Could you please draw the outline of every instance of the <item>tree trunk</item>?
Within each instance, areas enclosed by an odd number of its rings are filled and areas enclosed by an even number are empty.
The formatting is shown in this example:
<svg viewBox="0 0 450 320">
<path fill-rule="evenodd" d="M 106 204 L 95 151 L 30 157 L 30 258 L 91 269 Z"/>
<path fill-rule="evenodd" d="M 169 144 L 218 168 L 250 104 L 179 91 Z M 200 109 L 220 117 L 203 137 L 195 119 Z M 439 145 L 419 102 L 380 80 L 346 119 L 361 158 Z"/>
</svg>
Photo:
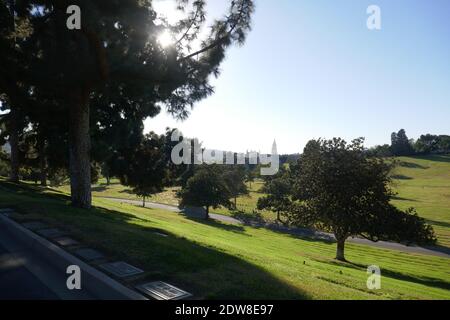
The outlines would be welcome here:
<svg viewBox="0 0 450 320">
<path fill-rule="evenodd" d="M 206 206 L 205 215 L 205 220 L 208 220 L 209 218 L 209 206 Z"/>
<path fill-rule="evenodd" d="M 110 184 L 110 178 L 109 174 L 107 175 L 106 176 L 106 180 L 108 187 Z"/>
<path fill-rule="evenodd" d="M 237 197 L 234 197 L 234 208 L 236 211 L 237 207 Z"/>
<path fill-rule="evenodd" d="M 337 247 L 336 256 L 336 260 L 343 261 L 345 262 L 346 260 L 344 254 L 345 238 L 337 238 Z"/>
<path fill-rule="evenodd" d="M 143 196 L 143 201 L 142 205 L 145 209 L 145 196 Z"/>
<path fill-rule="evenodd" d="M 11 116 L 9 132 L 9 142 L 11 151 L 10 156 L 10 181 L 15 182 L 19 182 L 19 137 L 18 129 L 17 116 L 16 111 L 12 107 L 9 115 Z"/>
<path fill-rule="evenodd" d="M 69 101 L 69 112 L 70 116 L 69 133 L 70 176 L 72 205 L 76 207 L 87 208 L 91 208 L 91 183 L 90 160 L 90 146 L 89 123 L 89 91 L 79 89 L 71 92 L 68 97 Z"/>
<path fill-rule="evenodd" d="M 277 221 L 281 222 L 280 215 L 280 211 L 277 211 Z"/>
<path fill-rule="evenodd" d="M 45 153 L 45 140 L 41 138 L 40 137 L 38 144 L 39 161 L 40 171 L 40 182 L 41 186 L 47 186 L 47 163 Z"/>
<path fill-rule="evenodd" d="M 14 94 L 11 96 L 10 94 L 10 99 L 13 99 L 12 105 L 10 111 L 10 115 L 11 119 L 10 122 L 9 142 L 11 150 L 10 159 L 10 181 L 15 182 L 19 182 L 19 145 L 18 118 L 17 111 L 14 105 L 17 101 L 13 98 Z M 13 19 L 11 20 L 12 24 L 12 29 L 15 33 L 16 28 L 15 21 L 15 5 L 13 0 L 9 1 L 10 12 Z M 16 42 L 16 37 L 14 37 L 13 48 L 15 48 Z"/>
<path fill-rule="evenodd" d="M 47 178 L 46 163 L 45 156 L 44 158 L 40 160 L 40 185 L 45 187 L 46 185 L 47 187 Z"/>
</svg>

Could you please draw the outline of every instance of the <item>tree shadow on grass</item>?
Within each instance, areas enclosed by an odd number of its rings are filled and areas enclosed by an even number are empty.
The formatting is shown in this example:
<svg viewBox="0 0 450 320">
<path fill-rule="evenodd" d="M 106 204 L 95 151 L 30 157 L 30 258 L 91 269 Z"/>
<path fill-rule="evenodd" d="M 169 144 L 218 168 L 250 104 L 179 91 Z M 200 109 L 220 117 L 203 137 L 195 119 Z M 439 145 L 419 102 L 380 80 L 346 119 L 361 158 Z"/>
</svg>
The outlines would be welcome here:
<svg viewBox="0 0 450 320">
<path fill-rule="evenodd" d="M 439 279 L 428 277 L 424 277 L 414 276 L 383 268 L 381 268 L 381 275 L 391 278 L 399 280 L 404 281 L 421 284 L 427 286 L 434 287 L 447 290 L 450 290 L 450 282 Z M 348 261 L 346 262 L 342 262 L 335 260 L 331 260 L 327 262 L 333 265 L 355 269 L 360 270 L 366 272 L 368 265 L 361 264 Z"/>
<path fill-rule="evenodd" d="M 425 246 L 423 247 L 429 250 L 446 254 L 450 256 L 450 248 L 445 246 L 439 245 L 435 245 L 431 246 Z"/>
<path fill-rule="evenodd" d="M 129 190 L 126 189 L 124 190 L 119 191 L 119 193 L 135 194 L 131 191 L 133 190 Z"/>
<path fill-rule="evenodd" d="M 262 224 L 266 223 L 265 219 L 263 217 L 260 212 L 255 211 L 251 212 L 247 212 L 237 209 L 236 210 L 232 210 L 231 213 L 232 217 L 241 221 L 246 224 Z"/>
<path fill-rule="evenodd" d="M 49 199 L 57 199 L 67 201 L 71 200 L 70 196 L 58 190 L 50 188 L 38 186 L 31 186 L 27 184 L 22 182 L 16 183 L 8 181 L 0 181 L 0 185 L 8 190 L 13 192 L 18 195 L 23 195 L 31 197 L 35 197 L 37 196 L 41 197 L 45 197 Z"/>
<path fill-rule="evenodd" d="M 98 185 L 91 188 L 92 193 L 93 192 L 103 192 L 107 190 L 108 189 L 106 185 Z"/>
<path fill-rule="evenodd" d="M 241 225 L 230 223 L 224 223 L 218 220 L 211 218 L 205 219 L 205 210 L 202 208 L 191 207 L 187 207 L 182 209 L 179 213 L 187 219 L 193 221 L 213 227 L 219 228 L 227 231 L 238 232 L 244 234 L 245 228 Z"/>
<path fill-rule="evenodd" d="M 307 299 L 308 295 L 297 288 L 291 286 L 259 267 L 240 258 L 206 246 L 163 230 L 168 237 L 161 237 L 154 234 L 145 236 L 141 236 L 143 232 L 148 234 L 149 228 L 143 226 L 134 225 L 129 229 L 132 233 L 145 238 L 144 243 L 140 242 L 135 244 L 133 239 L 126 242 L 132 247 L 136 245 L 152 248 L 152 250 L 146 250 L 145 254 L 132 257 L 126 256 L 121 258 L 130 261 L 150 273 L 145 280 L 152 281 L 166 281 L 194 294 L 195 298 L 218 299 Z M 121 236 L 116 234 L 117 238 Z"/>
<path fill-rule="evenodd" d="M 309 295 L 298 288 L 292 286 L 260 267 L 235 255 L 227 253 L 171 233 L 161 228 L 155 228 L 159 222 L 153 222 L 152 218 L 142 219 L 132 214 L 94 206 L 91 210 L 83 210 L 71 207 L 58 197 L 38 194 L 31 196 L 27 194 L 13 196 L 3 193 L 0 198 L 10 198 L 9 204 L 14 205 L 21 211 L 27 212 L 49 224 L 66 231 L 84 244 L 102 251 L 111 258 L 124 260 L 141 268 L 146 272 L 138 282 L 164 280 L 194 294 L 194 298 L 221 299 L 308 299 Z M 219 227 L 230 227 L 214 222 L 206 222 Z M 168 237 L 162 237 L 154 232 L 164 233 Z"/>
<path fill-rule="evenodd" d="M 328 244 L 336 242 L 334 236 L 328 233 L 315 230 L 311 228 L 301 227 L 288 226 L 283 224 L 269 223 L 265 225 L 255 226 L 252 227 L 256 228 L 264 228 L 276 233 L 286 235 L 298 239 L 306 241 L 327 243 Z"/>
<path fill-rule="evenodd" d="M 450 223 L 442 221 L 433 220 L 429 219 L 426 219 L 428 223 L 439 226 L 447 228 L 450 228 Z"/>
<path fill-rule="evenodd" d="M 399 174 L 394 175 L 390 176 L 394 179 L 399 180 L 412 180 L 413 178 L 411 177 Z"/>
<path fill-rule="evenodd" d="M 444 162 L 449 163 L 450 161 L 450 155 L 429 155 L 425 156 L 413 156 L 412 158 L 424 160 L 427 160 L 437 162 Z"/>
<path fill-rule="evenodd" d="M 393 201 L 394 200 L 409 201 L 413 202 L 417 202 L 417 200 L 403 197 L 397 196 L 392 196 Z"/>
<path fill-rule="evenodd" d="M 407 168 L 422 169 L 427 169 L 430 167 L 424 166 L 413 162 L 403 161 L 398 162 L 399 166 Z"/>
<path fill-rule="evenodd" d="M 220 222 L 220 221 L 209 218 L 210 219 L 199 218 L 185 215 L 186 219 L 199 223 L 212 227 L 219 228 L 227 231 L 236 232 L 246 236 L 250 236 L 246 234 L 245 233 L 245 228 L 241 225 L 232 224 L 224 223 Z"/>
</svg>

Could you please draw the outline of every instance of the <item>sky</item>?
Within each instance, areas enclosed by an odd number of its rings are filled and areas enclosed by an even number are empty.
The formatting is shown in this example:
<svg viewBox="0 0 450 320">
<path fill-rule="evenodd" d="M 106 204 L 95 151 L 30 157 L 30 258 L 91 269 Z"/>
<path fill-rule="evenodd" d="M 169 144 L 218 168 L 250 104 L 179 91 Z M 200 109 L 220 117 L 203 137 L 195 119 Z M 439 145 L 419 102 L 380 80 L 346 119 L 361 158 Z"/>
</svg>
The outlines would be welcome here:
<svg viewBox="0 0 450 320">
<path fill-rule="evenodd" d="M 450 1 L 446 0 L 370 0 L 256 0 L 256 8 L 253 20 L 253 27 L 244 46 L 232 48 L 221 66 L 221 75 L 212 81 L 216 90 L 213 95 L 197 103 L 188 119 L 182 122 L 175 120 L 163 110 L 156 118 L 145 120 L 145 130 L 163 133 L 166 127 L 179 128 L 185 136 L 200 138 L 206 148 L 240 152 L 250 150 L 269 152 L 275 138 L 279 153 L 300 153 L 309 139 L 341 137 L 347 140 L 362 136 L 366 138 L 366 146 L 389 143 L 391 132 L 404 128 L 409 138 L 417 138 L 423 133 L 450 134 L 450 18 Z M 381 10 L 381 30 L 369 30 L 366 25 L 368 16 L 366 12 L 368 5 L 378 5 Z M 155 8 L 170 18 L 176 19 L 171 0 L 155 1 Z M 212 0 L 208 7 L 211 17 L 220 16 L 227 6 L 225 0 Z"/>
</svg>

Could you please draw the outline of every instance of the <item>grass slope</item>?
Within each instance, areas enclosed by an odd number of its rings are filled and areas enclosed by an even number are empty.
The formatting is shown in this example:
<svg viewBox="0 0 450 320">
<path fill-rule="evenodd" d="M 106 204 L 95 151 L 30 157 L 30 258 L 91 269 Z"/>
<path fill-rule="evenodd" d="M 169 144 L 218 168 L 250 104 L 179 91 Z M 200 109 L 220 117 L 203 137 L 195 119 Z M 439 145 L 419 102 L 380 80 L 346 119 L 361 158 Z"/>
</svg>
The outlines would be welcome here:
<svg viewBox="0 0 450 320">
<path fill-rule="evenodd" d="M 95 207 L 88 211 L 68 207 L 68 196 L 57 191 L 45 191 L 24 185 L 18 187 L 0 180 L 0 207 L 14 207 L 19 211 L 26 214 L 26 220 L 39 219 L 63 228 L 71 233 L 76 239 L 101 250 L 115 258 L 124 259 L 146 270 L 145 278 L 149 280 L 167 280 L 191 291 L 199 298 L 223 298 L 356 299 L 450 299 L 450 286 L 449 259 L 404 253 L 348 243 L 346 254 L 351 263 L 341 263 L 334 260 L 335 244 L 298 238 L 264 229 L 193 220 L 174 213 L 112 202 L 106 199 L 95 198 Z M 380 266 L 382 273 L 382 290 L 371 291 L 366 288 L 366 267 L 373 264 Z M 157 235 L 155 231 L 167 233 L 168 237 Z"/>
<path fill-rule="evenodd" d="M 445 156 L 441 155 L 418 157 L 399 157 L 400 164 L 397 168 L 394 174 L 395 180 L 395 189 L 398 193 L 398 197 L 393 203 L 400 208 L 405 209 L 409 207 L 415 207 L 421 217 L 425 218 L 433 226 L 438 238 L 438 243 L 443 246 L 450 247 L 450 155 Z"/>
<path fill-rule="evenodd" d="M 131 188 L 121 185 L 118 179 L 111 179 L 109 186 L 106 182 L 106 179 L 100 178 L 98 183 L 92 186 L 92 193 L 93 197 L 100 197 L 115 198 L 135 200 L 143 200 L 133 193 Z M 174 187 L 170 188 L 166 188 L 163 192 L 155 194 L 145 200 L 149 201 L 178 206 L 178 200 L 176 197 L 176 193 L 179 189 L 179 187 Z M 70 194 L 70 184 L 55 188 L 55 189 L 64 193 L 68 195 Z"/>
<path fill-rule="evenodd" d="M 410 207 L 415 207 L 420 215 L 428 220 L 433 226 L 436 232 L 439 244 L 450 248 L 450 156 L 435 155 L 423 157 L 402 157 L 398 158 L 400 165 L 394 173 L 394 188 L 399 194 L 394 204 L 403 209 Z M 222 208 L 215 209 L 214 212 L 233 216 L 245 216 L 254 218 L 256 214 L 261 218 L 272 222 L 277 218 L 273 212 L 263 211 L 255 213 L 256 204 L 259 197 L 264 195 L 259 191 L 263 184 L 263 181 L 256 181 L 249 186 L 249 195 L 237 198 L 237 212 Z M 134 200 L 138 199 L 129 188 L 122 186 L 117 180 L 113 180 L 111 185 L 107 185 L 103 178 L 99 184 L 93 187 L 93 197 L 114 197 Z M 177 188 L 168 188 L 163 192 L 152 196 L 150 201 L 173 205 L 178 205 L 176 194 Z M 69 194 L 69 187 L 65 186 L 58 189 Z"/>
</svg>

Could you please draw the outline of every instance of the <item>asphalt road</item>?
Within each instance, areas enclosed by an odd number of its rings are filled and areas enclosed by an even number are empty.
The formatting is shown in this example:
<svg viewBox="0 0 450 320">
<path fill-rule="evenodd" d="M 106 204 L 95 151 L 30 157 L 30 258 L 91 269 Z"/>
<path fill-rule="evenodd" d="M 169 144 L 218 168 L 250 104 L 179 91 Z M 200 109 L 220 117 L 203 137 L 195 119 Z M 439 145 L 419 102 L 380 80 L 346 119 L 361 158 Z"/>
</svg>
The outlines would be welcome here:
<svg viewBox="0 0 450 320">
<path fill-rule="evenodd" d="M 95 299 L 95 297 L 84 290 L 68 290 L 66 285 L 67 275 L 62 271 L 57 269 L 47 261 L 33 252 L 32 248 L 25 246 L 7 231 L 2 229 L 0 224 L 0 300 L 51 300 L 70 299 Z"/>
<path fill-rule="evenodd" d="M 408 246 L 396 243 L 383 241 L 375 242 L 360 238 L 351 238 L 346 241 L 354 243 L 400 251 L 410 253 L 416 253 L 441 257 L 450 258 L 450 249 L 442 247 L 428 247 Z M 264 227 L 275 231 L 316 239 L 334 241 L 334 236 L 328 233 L 320 232 L 304 228 L 292 228 L 281 225 L 273 224 L 265 224 L 257 222 L 247 223 L 256 227 Z M 185 215 L 190 217 L 201 218 L 205 216 L 202 208 L 192 208 L 185 210 L 181 210 L 177 207 L 160 203 L 146 202 L 146 207 L 157 209 L 161 209 Z M 239 224 L 245 224 L 244 222 L 235 218 L 220 214 L 210 213 L 210 218 L 223 222 Z M 125 199 L 104 197 L 104 199 L 108 199 L 117 202 L 127 203 L 142 206 L 142 201 Z"/>
</svg>

